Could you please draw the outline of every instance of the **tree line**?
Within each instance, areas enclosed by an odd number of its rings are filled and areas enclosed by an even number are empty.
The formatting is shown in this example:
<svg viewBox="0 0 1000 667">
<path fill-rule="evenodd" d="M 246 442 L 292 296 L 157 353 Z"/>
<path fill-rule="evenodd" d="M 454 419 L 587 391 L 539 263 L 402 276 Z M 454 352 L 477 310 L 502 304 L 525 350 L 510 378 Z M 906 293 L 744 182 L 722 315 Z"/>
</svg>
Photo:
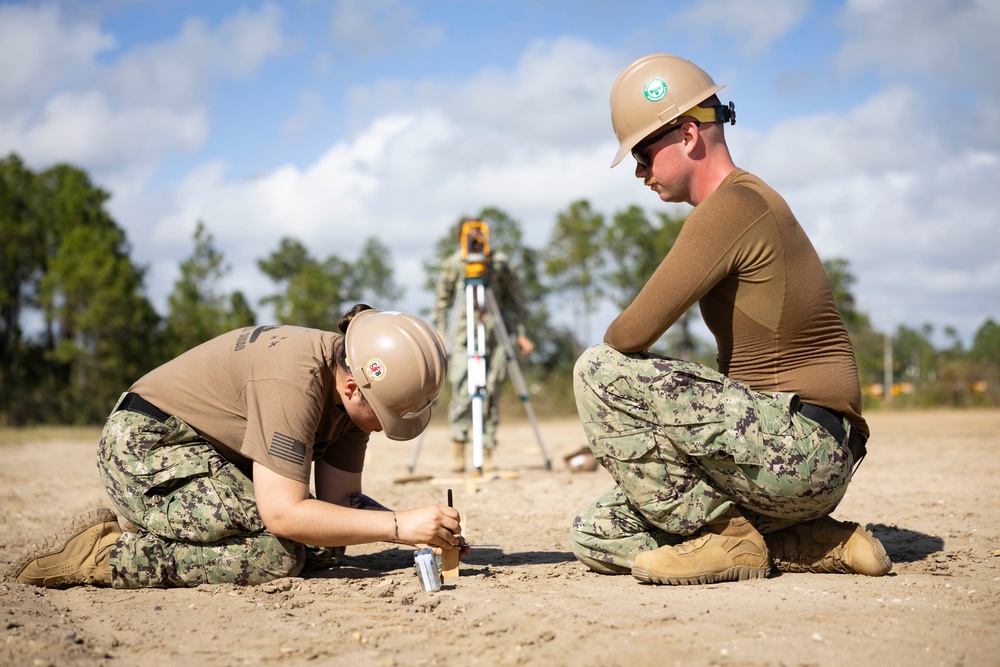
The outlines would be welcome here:
<svg viewBox="0 0 1000 667">
<path fill-rule="evenodd" d="M 13 153 L 0 161 L 0 394 L 0 426 L 51 423 L 100 424 L 119 394 L 142 374 L 194 346 L 228 330 L 258 323 L 255 308 L 241 291 L 226 292 L 221 285 L 230 268 L 204 221 L 197 221 L 191 254 L 182 261 L 164 313 L 157 313 L 145 290 L 146 269 L 134 263 L 126 234 L 105 209 L 110 194 L 93 184 L 85 171 L 64 163 L 36 173 Z M 593 316 L 604 302 L 623 309 L 635 296 L 674 242 L 685 218 L 661 212 L 651 215 L 636 205 L 607 217 L 580 199 L 558 214 L 547 246 L 543 250 L 525 245 L 520 223 L 498 208 L 486 207 L 473 217 L 488 223 L 493 248 L 506 254 L 519 274 L 529 309 L 528 331 L 538 347 L 524 369 L 535 394 L 552 409 L 572 411 L 571 369 L 584 341 L 592 340 Z M 879 333 L 856 307 L 851 289 L 855 280 L 845 259 L 834 258 L 824 262 L 838 305 L 856 349 L 866 400 L 918 405 L 997 405 L 1000 376 L 1000 326 L 987 318 L 967 350 L 953 328 L 942 330 L 950 343 L 941 349 L 933 345 L 934 325 Z M 274 291 L 255 305 L 269 307 L 275 322 L 334 330 L 340 315 L 356 301 L 389 308 L 405 295 L 394 279 L 391 252 L 375 237 L 367 239 L 357 258 L 314 257 L 300 241 L 287 235 L 271 253 L 257 261 L 258 269 L 274 283 Z M 657 343 L 657 351 L 714 365 L 714 344 L 691 335 L 694 308 Z M 432 290 L 443 260 L 457 248 L 457 233 L 446 229 L 425 264 L 425 289 Z M 572 326 L 556 325 L 549 309 L 554 297 L 571 305 Z"/>
</svg>

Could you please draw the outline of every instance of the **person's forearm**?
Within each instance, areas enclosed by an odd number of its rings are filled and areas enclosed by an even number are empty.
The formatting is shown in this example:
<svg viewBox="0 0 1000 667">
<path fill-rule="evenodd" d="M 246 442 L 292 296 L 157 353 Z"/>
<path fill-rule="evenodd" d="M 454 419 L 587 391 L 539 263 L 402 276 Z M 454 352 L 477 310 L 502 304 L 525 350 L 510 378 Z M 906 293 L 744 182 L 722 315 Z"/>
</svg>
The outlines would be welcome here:
<svg viewBox="0 0 1000 667">
<path fill-rule="evenodd" d="M 391 511 L 390 509 L 363 493 L 352 493 L 348 497 L 348 506 L 354 509 L 367 510 L 372 510 Z"/>
<path fill-rule="evenodd" d="M 383 541 L 388 542 L 398 541 L 398 519 L 393 511 L 375 511 L 346 507 L 324 501 L 309 498 L 297 503 L 279 516 L 273 518 L 268 528 L 275 535 L 298 542 L 315 546 L 345 546 Z"/>
<path fill-rule="evenodd" d="M 442 547 L 453 547 L 460 543 L 461 528 L 458 511 L 450 507 L 432 505 L 401 511 L 387 509 L 361 492 L 361 473 L 350 473 L 319 463 L 316 469 L 316 498 L 310 497 L 308 485 L 279 475 L 255 461 L 254 466 L 254 483 L 258 509 L 267 529 L 276 536 L 315 546 L 345 546 L 383 541 L 412 545 L 423 544 Z"/>
</svg>

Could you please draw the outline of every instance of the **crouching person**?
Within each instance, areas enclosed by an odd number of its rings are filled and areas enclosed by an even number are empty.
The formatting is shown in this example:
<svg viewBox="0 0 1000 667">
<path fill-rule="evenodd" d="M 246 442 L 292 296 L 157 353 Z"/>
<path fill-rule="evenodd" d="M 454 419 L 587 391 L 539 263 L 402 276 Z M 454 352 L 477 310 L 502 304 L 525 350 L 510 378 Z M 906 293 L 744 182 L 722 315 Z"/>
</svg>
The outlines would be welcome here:
<svg viewBox="0 0 1000 667">
<path fill-rule="evenodd" d="M 108 418 L 99 444 L 98 469 L 112 505 L 127 521 L 124 533 L 113 510 L 100 508 L 78 518 L 58 534 L 28 549 L 11 570 L 20 582 L 42 586 L 89 584 L 127 588 L 192 586 L 222 583 L 251 585 L 300 574 L 309 557 L 334 564 L 346 546 L 380 541 L 469 551 L 461 537 L 458 510 L 437 505 L 392 512 L 362 493 L 362 471 L 370 432 L 383 432 L 392 440 L 409 440 L 424 431 L 430 419 L 430 404 L 439 394 L 446 376 L 446 352 L 439 334 L 423 320 L 403 313 L 377 311 L 360 303 L 340 321 L 340 333 L 289 326 L 250 327 L 226 333 L 197 347 L 145 375 L 123 395 Z M 315 497 L 310 494 L 310 478 L 315 475 Z"/>
<path fill-rule="evenodd" d="M 888 572 L 892 564 L 881 543 L 857 523 L 842 523 L 829 516 L 846 493 L 854 469 L 866 453 L 869 428 L 864 416 L 854 351 L 818 254 L 785 200 L 757 176 L 736 167 L 725 140 L 725 124 L 735 124 L 735 105 L 719 101 L 720 86 L 696 64 L 671 54 L 651 54 L 632 63 L 619 76 L 611 91 L 612 123 L 620 144 L 612 166 L 632 154 L 636 176 L 665 202 L 684 202 L 693 206 L 669 252 L 630 305 L 610 325 L 601 344 L 579 358 L 574 375 L 578 410 L 595 456 L 614 477 L 618 486 L 580 514 L 572 531 L 576 556 L 595 571 L 632 574 L 640 580 L 663 584 L 697 584 L 765 577 L 773 566 L 782 571 L 845 572 L 878 576 Z M 696 302 L 717 343 L 718 370 L 648 353 L 649 348 Z"/>
</svg>

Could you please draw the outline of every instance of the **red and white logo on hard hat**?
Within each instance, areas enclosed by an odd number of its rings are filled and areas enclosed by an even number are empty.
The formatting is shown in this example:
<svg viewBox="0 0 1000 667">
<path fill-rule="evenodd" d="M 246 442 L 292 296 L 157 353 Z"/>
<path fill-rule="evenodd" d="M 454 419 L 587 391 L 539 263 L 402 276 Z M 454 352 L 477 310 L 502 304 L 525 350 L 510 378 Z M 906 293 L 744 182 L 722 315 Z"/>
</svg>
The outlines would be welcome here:
<svg viewBox="0 0 1000 667">
<path fill-rule="evenodd" d="M 379 381 L 385 378 L 387 370 L 382 360 L 378 358 L 373 358 L 366 363 L 366 370 L 369 378 L 374 381 Z"/>
</svg>

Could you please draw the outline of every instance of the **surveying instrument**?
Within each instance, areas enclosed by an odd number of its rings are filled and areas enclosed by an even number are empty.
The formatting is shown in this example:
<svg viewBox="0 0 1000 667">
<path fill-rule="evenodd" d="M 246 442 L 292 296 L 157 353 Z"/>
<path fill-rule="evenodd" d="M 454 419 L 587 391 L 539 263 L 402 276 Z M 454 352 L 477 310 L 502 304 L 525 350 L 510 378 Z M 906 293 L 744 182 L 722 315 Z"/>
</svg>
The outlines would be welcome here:
<svg viewBox="0 0 1000 667">
<path fill-rule="evenodd" d="M 484 459 L 483 442 L 484 406 L 487 395 L 488 354 L 486 328 L 483 316 L 488 313 L 493 319 L 496 336 L 506 353 L 508 373 L 529 418 L 547 470 L 551 470 L 551 462 L 547 455 L 529 397 L 527 385 L 518 363 L 516 352 L 511 342 L 493 292 L 489 285 L 489 272 L 488 268 L 490 252 L 488 226 L 482 221 L 466 221 L 462 226 L 460 238 L 461 256 L 465 266 L 464 282 L 466 335 L 468 358 L 468 373 L 467 388 L 471 400 L 472 422 L 471 434 L 473 458 L 473 466 L 481 477 Z M 449 355 L 459 325 L 462 302 L 456 298 L 449 316 L 445 341 Z M 413 474 L 425 432 L 418 437 L 408 469 Z"/>
</svg>

